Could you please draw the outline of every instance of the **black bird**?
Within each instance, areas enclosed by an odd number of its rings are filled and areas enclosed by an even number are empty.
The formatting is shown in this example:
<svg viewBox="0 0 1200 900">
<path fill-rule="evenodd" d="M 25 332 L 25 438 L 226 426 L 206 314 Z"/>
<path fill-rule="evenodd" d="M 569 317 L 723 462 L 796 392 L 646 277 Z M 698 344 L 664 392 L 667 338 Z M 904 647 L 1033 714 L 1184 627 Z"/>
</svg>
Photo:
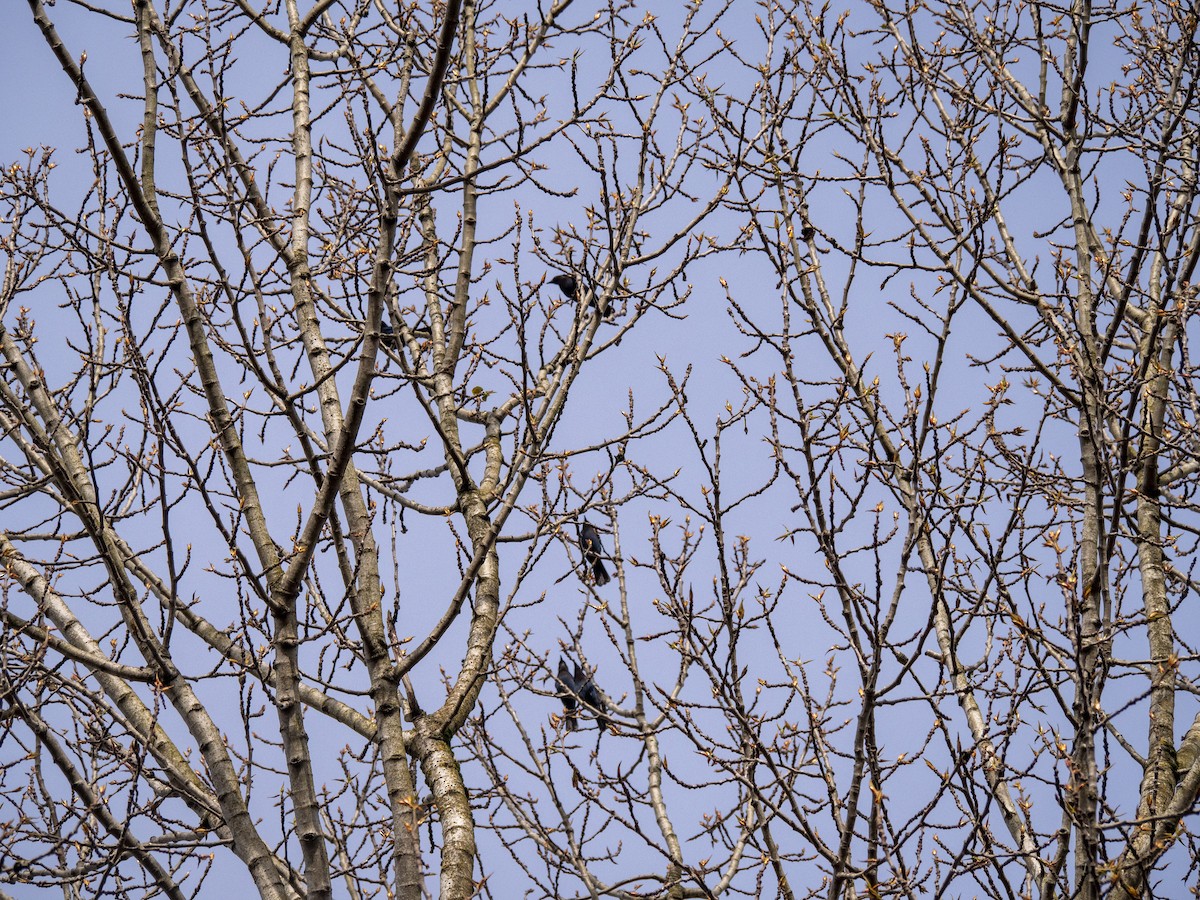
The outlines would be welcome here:
<svg viewBox="0 0 1200 900">
<path fill-rule="evenodd" d="M 557 285 L 565 297 L 574 301 L 578 301 L 579 282 L 575 275 L 569 274 L 560 274 L 549 280 L 551 284 Z M 593 286 L 589 291 L 589 302 L 592 307 L 599 310 L 599 299 L 596 291 Z M 615 313 L 610 303 L 602 312 L 603 318 L 607 321 L 612 321 Z"/>
<path fill-rule="evenodd" d="M 577 300 L 577 281 L 574 275 L 568 274 L 559 274 L 549 280 L 549 283 L 556 285 L 565 297 L 572 300 Z"/>
<path fill-rule="evenodd" d="M 559 687 L 558 695 L 564 705 L 564 717 L 567 730 L 574 731 L 578 729 L 578 687 L 565 660 L 560 656 L 556 681 Z"/>
<path fill-rule="evenodd" d="M 380 325 L 381 344 L 392 349 L 396 349 L 398 345 L 398 341 L 390 322 L 383 320 Z"/>
<path fill-rule="evenodd" d="M 604 548 L 598 531 L 585 519 L 579 527 L 579 542 L 586 563 L 591 567 L 596 586 L 604 586 L 611 580 L 603 562 Z"/>
<path fill-rule="evenodd" d="M 593 676 L 586 674 L 577 662 L 575 666 L 574 679 L 580 700 L 589 710 L 595 713 L 597 723 L 601 731 L 607 730 L 612 722 L 607 715 L 608 708 L 594 681 Z"/>
</svg>

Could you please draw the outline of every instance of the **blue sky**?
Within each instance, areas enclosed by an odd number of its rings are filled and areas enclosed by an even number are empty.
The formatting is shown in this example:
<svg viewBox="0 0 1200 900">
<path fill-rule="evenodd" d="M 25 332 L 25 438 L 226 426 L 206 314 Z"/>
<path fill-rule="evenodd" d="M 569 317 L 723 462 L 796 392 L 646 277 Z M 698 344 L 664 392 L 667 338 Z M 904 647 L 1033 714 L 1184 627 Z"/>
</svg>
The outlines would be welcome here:
<svg viewBox="0 0 1200 900">
<path fill-rule="evenodd" d="M 529 767 L 540 761 L 551 768 L 554 790 L 576 802 L 580 797 L 565 762 L 612 777 L 604 789 L 606 801 L 619 808 L 621 781 L 641 786 L 646 774 L 641 760 L 646 746 L 625 726 L 620 736 L 583 731 L 565 753 L 555 742 L 550 716 L 559 709 L 539 662 L 545 660 L 552 669 L 564 645 L 577 641 L 587 661 L 598 668 L 597 680 L 619 705 L 629 707 L 634 690 L 629 653 L 633 650 L 648 694 L 669 689 L 678 669 L 677 635 L 666 605 L 669 577 L 649 563 L 654 517 L 670 519 L 666 546 L 679 547 L 689 504 L 703 510 L 713 487 L 707 466 L 715 461 L 714 423 L 730 420 L 746 398 L 737 372 L 764 382 L 781 372 L 781 360 L 756 339 L 738 331 L 729 312 L 731 300 L 768 333 L 779 333 L 784 308 L 792 310 L 796 370 L 804 380 L 798 395 L 817 421 L 828 415 L 828 425 L 819 438 L 836 443 L 837 421 L 860 422 L 851 403 L 844 408 L 841 376 L 816 338 L 804 332 L 804 315 L 795 307 L 780 306 L 781 291 L 801 280 L 796 267 L 787 270 L 792 281 L 782 285 L 761 253 L 751 251 L 749 239 L 737 237 L 748 214 L 725 210 L 702 226 L 731 248 L 720 255 L 690 263 L 657 298 L 663 302 L 675 292 L 688 294 L 687 304 L 669 313 L 651 310 L 613 347 L 584 368 L 572 390 L 570 404 L 549 450 L 564 456 L 551 471 L 546 494 L 556 515 L 564 516 L 602 482 L 616 497 L 631 491 L 633 498 L 617 509 L 625 607 L 618 606 L 618 584 L 592 594 L 572 575 L 573 529 L 567 527 L 564 538 L 502 545 L 502 597 L 514 605 L 497 640 L 497 656 L 505 660 L 504 684 L 534 750 L 528 759 L 522 733 L 508 718 L 498 686 L 486 689 L 479 709 L 489 717 L 486 734 L 494 745 Z M 790 685 L 802 663 L 813 697 L 831 696 L 833 704 L 822 713 L 838 752 L 828 764 L 843 786 L 854 763 L 854 751 L 840 718 L 852 718 L 859 684 L 843 631 L 847 623 L 831 620 L 839 606 L 820 589 L 832 579 L 797 502 L 797 490 L 784 477 L 772 483 L 771 423 L 761 405 L 721 433 L 723 500 L 743 492 L 746 502 L 728 512 L 725 565 L 736 561 L 736 535 L 751 535 L 749 558 L 760 563 L 741 598 L 756 626 L 741 633 L 739 653 L 747 694 L 761 693 L 770 728 L 778 736 L 797 723 L 801 742 L 807 724 Z M 943 309 L 952 295 L 929 270 L 929 256 L 920 254 L 916 270 L 902 268 L 913 261 L 903 244 L 904 223 L 884 193 L 872 187 L 860 197 L 849 174 L 863 153 L 827 117 L 814 120 L 823 124 L 799 135 L 801 110 L 783 127 L 788 140 L 800 143 L 799 169 L 810 180 L 809 211 L 819 236 L 821 270 L 837 305 L 844 298 L 848 307 L 842 324 L 867 381 L 879 377 L 878 395 L 897 413 L 896 439 L 905 434 L 898 421 L 906 399 L 913 402 L 912 386 L 923 383 L 923 364 L 934 364 L 934 310 Z M 895 704 L 880 711 L 879 758 L 896 765 L 889 793 L 898 810 L 910 810 L 909 797 L 922 797 L 937 783 L 924 764 L 912 765 L 930 734 L 940 740 L 931 705 L 922 695 L 940 677 L 936 661 L 920 655 L 935 645 L 914 640 L 928 622 L 931 598 L 919 571 L 901 571 L 899 549 L 905 523 L 901 519 L 899 536 L 871 545 L 876 527 L 886 535 L 899 508 L 894 496 L 872 473 L 854 433 L 834 466 L 815 481 L 830 492 L 829 521 L 845 524 L 839 536 L 848 573 L 867 598 L 884 608 L 898 591 L 901 603 L 893 635 L 919 660 L 909 671 L 895 655 L 884 659 L 884 680 L 910 672 L 914 681 L 904 683 Z M 582 129 L 537 152 L 548 192 L 526 186 L 486 197 L 481 207 L 481 238 L 491 241 L 480 250 L 476 273 L 490 267 L 472 288 L 472 300 L 482 303 L 474 320 L 481 332 L 504 329 L 507 299 L 529 296 L 541 277 L 566 263 L 549 248 L 553 228 L 586 230 L 586 207 L 600 208 L 600 183 L 587 163 L 595 164 L 600 148 L 629 147 L 633 141 L 596 142 Z M 71 210 L 92 181 L 86 158 L 73 152 L 85 136 L 79 110 L 73 103 L 73 92 L 33 26 L 26 9 L 12 9 L 0 34 L 0 74 L 22 89 L 4 92 L 0 108 L 8 125 L 0 135 L 0 161 L 22 160 L 25 146 L 56 145 L 55 189 L 61 192 L 63 209 Z M 402 523 L 392 507 L 378 520 L 376 537 L 386 553 L 382 565 L 387 598 L 398 598 L 402 612 L 398 626 L 401 637 L 420 635 L 440 616 L 459 575 L 452 537 L 444 523 L 407 513 Z M 87 74 L 107 101 L 122 134 L 132 141 L 140 113 L 139 59 L 127 25 L 105 20 L 83 22 L 78 10 L 61 2 L 52 11 L 72 52 L 88 51 Z M 996 325 L 969 304 L 957 314 L 933 411 L 944 423 L 970 408 L 969 422 L 978 418 L 1004 376 L 999 364 L 978 365 L 1004 346 Z M 688 729 L 687 717 L 672 707 L 673 722 L 660 735 L 678 780 L 667 784 L 668 801 L 681 835 L 695 835 L 704 816 L 731 799 L 720 769 L 711 772 Z M 1066 229 L 1039 233 L 1068 218 L 1067 198 L 1044 178 L 1030 181 L 1004 200 L 1007 220 L 1029 260 L 1040 259 L 1039 280 L 1045 289 L 1054 281 L 1050 257 L 1054 243 L 1065 239 Z M 689 370 L 686 408 L 703 443 L 699 448 L 683 418 L 631 445 L 629 462 L 646 467 L 664 480 L 664 487 L 645 488 L 635 469 L 620 466 L 605 448 L 578 452 L 619 432 L 631 403 L 638 419 L 672 399 L 664 367 L 680 382 Z M 1037 579 L 1012 578 L 1031 592 L 1017 600 L 1027 608 L 1044 608 L 1051 625 L 1062 619 L 1053 555 L 1037 542 L 1066 514 L 1048 507 L 1047 494 L 1040 494 L 1021 509 L 1020 523 L 1030 526 L 1025 557 L 1038 572 Z M 380 400 L 369 406 L 363 435 L 378 427 L 387 441 L 437 440 L 404 386 L 392 361 L 375 382 Z M 963 657 L 988 656 L 988 683 L 1002 686 L 1020 657 L 1019 640 L 964 608 L 958 610 Z M 236 614 L 237 602 L 222 579 L 202 574 L 206 564 L 220 567 L 225 551 L 217 534 L 197 528 L 189 537 L 198 555 L 185 586 L 219 622 Z M 37 349 L 50 379 L 64 379 L 79 357 L 64 343 L 56 344 L 59 323 L 70 340 L 82 326 L 56 307 L 61 298 L 50 285 L 26 296 L 39 302 L 35 315 L 44 331 Z M 606 820 L 595 808 L 586 826 L 619 857 L 596 865 L 601 877 L 612 878 L 636 866 L 661 872 L 662 858 L 638 842 L 631 832 Z M 259 97 L 282 76 L 287 57 L 265 42 L 254 44 L 263 54 L 243 53 L 229 74 L 231 84 Z M 676 600 L 691 593 L 701 606 L 713 599 L 722 563 L 707 528 L 700 551 L 680 577 Z M 717 26 L 746 59 L 763 50 L 765 30 L 751 22 L 746 3 L 707 30 L 693 53 L 718 46 Z M 449 632 L 447 645 L 413 673 L 419 697 L 438 699 L 443 672 L 454 673 L 459 661 L 465 624 L 462 620 Z M 1071 422 L 1052 419 L 1039 437 L 1040 467 L 1053 474 L 1055 457 L 1060 455 L 1066 478 L 1079 474 Z M 999 536 L 1014 516 L 1011 485 L 972 475 L 972 487 L 983 496 L 977 518 Z M 994 424 L 999 431 L 1038 424 L 1041 403 L 1015 370 L 1007 375 L 1014 404 L 998 406 Z M 680 699 L 717 741 L 726 737 L 721 713 L 704 708 L 712 694 L 698 663 Z M 281 540 L 312 493 L 308 485 L 278 480 L 271 512 Z M 315 714 L 308 719 L 318 745 L 318 783 L 335 783 L 341 776 L 337 755 L 348 738 L 340 729 L 319 730 Z M 575 47 L 565 37 L 555 44 L 551 59 L 580 50 L 580 81 L 585 85 L 603 71 L 605 42 L 594 36 Z M 635 296 L 647 296 L 679 257 L 677 247 L 627 273 Z M 648 246 L 678 226 L 696 204 L 678 199 L 644 219 Z M 1062 765 L 1037 771 L 1044 784 L 1029 789 L 1044 805 L 1037 808 L 1039 826 L 1051 832 L 1062 811 L 1052 801 L 1055 779 L 1066 771 Z M 571 102 L 562 71 L 537 72 L 529 93 L 547 92 L 551 119 Z M 750 71 L 724 61 L 706 67 L 707 78 L 735 97 L 750 89 Z M 927 443 L 929 478 L 967 479 L 975 459 L 960 459 L 949 451 L 940 459 Z M 495 834 L 483 836 L 483 866 L 499 882 L 518 875 Z M 437 447 L 431 450 L 397 449 L 388 463 L 392 475 L 438 464 Z M 845 249 L 853 245 L 857 202 L 863 203 L 868 256 L 889 266 L 853 265 Z M 266 458 L 296 449 L 285 429 L 264 428 L 264 438 L 249 437 Z M 988 579 L 987 563 L 960 530 L 954 546 L 967 560 L 962 569 L 983 583 Z M 478 368 L 469 386 L 500 393 L 509 389 L 500 363 Z M 163 382 L 174 388 L 188 381 L 187 353 L 177 345 L 165 355 L 175 363 L 162 369 Z M 1042 745 L 1031 729 L 1019 732 L 1010 747 L 1012 761 L 1031 761 Z M 245 889 L 239 866 L 218 860 L 210 888 Z M 786 229 L 786 219 L 775 221 L 779 199 L 767 193 L 753 212 L 768 229 Z M 546 810 L 552 806 L 549 793 L 512 763 L 513 787 L 531 791 Z M 717 189 L 717 176 L 697 166 L 687 177 L 687 187 L 700 197 Z M 805 756 L 797 764 L 800 785 L 819 796 L 822 788 L 813 759 Z M 228 678 L 205 683 L 206 697 L 215 704 L 239 699 Z M 277 814 L 269 795 L 280 782 L 263 773 L 257 791 L 265 821 Z M 818 868 L 809 861 L 791 862 L 791 877 L 805 887 L 820 883 Z M 232 362 L 224 374 L 229 394 L 251 388 L 250 378 Z M 413 494 L 429 504 L 449 502 L 445 484 L 435 482 Z M 215 663 L 180 636 L 180 646 L 197 652 L 183 664 L 197 675 Z M 952 820 L 959 814 L 947 800 L 936 812 L 943 834 L 958 835 Z M 450 192 L 435 202 L 442 224 L 454 221 L 457 194 Z M 690 862 L 719 854 L 699 838 L 684 845 Z M 150 322 L 163 298 L 146 293 L 134 314 Z M 331 141 L 345 139 L 345 122 L 331 118 L 321 123 L 322 135 Z M 634 128 L 628 107 L 605 110 L 617 130 Z M 781 424 L 782 440 L 795 450 L 802 442 L 795 422 Z M 779 600 L 770 619 L 755 620 L 755 599 Z M 954 735 L 969 743 L 951 700 L 943 699 Z M 329 333 L 348 341 L 356 334 L 352 325 L 329 319 Z M 331 585 L 337 576 L 328 554 L 318 562 L 318 574 Z M 1020 330 L 1032 322 L 1032 314 L 1012 306 L 1009 320 Z M 482 786 L 487 779 L 477 762 L 466 765 L 469 783 Z M 985 121 L 977 146 L 981 154 L 997 145 Z M 914 111 L 897 102 L 895 129 L 913 120 Z M 164 182 L 180 167 L 166 152 L 160 161 Z M 638 90 L 654 90 L 653 72 L 632 79 Z M 902 385 L 895 356 L 902 345 L 908 390 Z M 1134 769 L 1125 762 L 1113 778 L 1136 780 Z M 665 136 L 679 117 L 668 111 L 660 125 Z M 501 337 L 500 350 L 513 357 L 512 333 Z M 560 471 L 574 490 L 555 494 Z M 654 48 L 647 44 L 638 58 L 654 64 Z M 240 722 L 231 715 L 228 728 L 242 742 Z M 515 514 L 511 524 L 518 534 L 527 527 L 527 521 Z M 805 842 L 792 832 L 789 847 L 799 853 Z M 602 509 L 589 514 L 597 524 L 610 525 Z M 929 757 L 942 764 L 950 751 L 942 747 Z M 865 11 L 852 5 L 851 25 L 863 19 Z M 530 482 L 529 502 L 537 501 L 541 485 Z M 1115 790 L 1116 802 L 1129 803 L 1133 793 Z M 685 782 L 715 781 L 702 789 L 688 789 Z M 617 333 L 613 327 L 601 325 L 600 340 Z M 1114 68 L 1109 57 L 1097 53 L 1098 65 Z M 1051 705 L 1036 691 L 1030 705 Z M 702 105 L 696 104 L 683 115 L 702 116 Z M 225 234 L 221 249 L 233 252 L 232 239 Z M 1119 200 L 1105 193 L 1102 211 Z M 147 544 L 154 543 L 154 530 L 138 536 Z M 572 10 L 577 22 L 587 21 L 587 12 Z M 534 562 L 532 575 L 521 570 L 525 561 Z M 506 825 L 505 814 L 493 805 L 490 809 Z M 665 15 L 662 29 L 669 34 L 673 23 Z M 790 387 L 779 378 L 778 389 L 785 395 Z M 793 464 L 801 465 L 799 452 L 788 455 Z M 588 251 L 603 259 L 596 241 Z M 728 651 L 728 634 L 722 632 L 721 647 Z M 902 332 L 907 336 L 899 346 L 892 338 Z M 603 752 L 591 759 L 598 738 Z M 493 885 L 493 896 L 503 896 L 504 888 Z M 1130 644 L 1129 657 L 1138 655 L 1137 644 Z M 114 477 L 110 489 L 120 489 L 120 478 Z M 699 535 L 698 517 L 692 516 L 693 530 Z M 784 581 L 786 568 L 798 580 Z M 347 305 L 355 315 L 352 289 Z M 1125 583 L 1136 594 L 1136 578 Z M 1001 702 L 995 715 L 1009 714 Z M 959 461 L 968 475 L 953 471 Z M 1141 682 L 1127 693 L 1136 698 Z M 627 611 L 628 632 L 620 627 Z M 823 611 L 816 597 L 830 604 Z M 116 99 L 122 91 L 134 99 Z M 116 397 L 110 413 L 122 405 Z M 180 518 L 194 514 L 183 507 Z M 863 49 L 864 60 L 876 51 Z M 830 180 L 817 182 L 818 172 Z"/>
</svg>

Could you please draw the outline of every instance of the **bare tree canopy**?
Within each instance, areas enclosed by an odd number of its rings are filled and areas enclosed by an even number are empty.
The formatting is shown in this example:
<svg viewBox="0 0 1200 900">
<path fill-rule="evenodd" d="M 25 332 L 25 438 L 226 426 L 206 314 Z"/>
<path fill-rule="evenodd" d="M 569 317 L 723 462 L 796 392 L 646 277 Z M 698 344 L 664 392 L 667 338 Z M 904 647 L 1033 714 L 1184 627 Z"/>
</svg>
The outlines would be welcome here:
<svg viewBox="0 0 1200 900">
<path fill-rule="evenodd" d="M 18 896 L 335 898 L 812 897 L 1169 898 L 1200 889 L 1195 809 L 1200 790 L 1200 658 L 1195 647 L 1200 396 L 1190 350 L 1197 309 L 1200 17 L 1186 4 L 785 2 L 633 3 L 328 0 L 33 0 L 7 18 L 38 51 L 46 109 L 27 90 L 0 148 L 0 465 L 3 662 L 0 692 L 0 879 Z"/>
</svg>

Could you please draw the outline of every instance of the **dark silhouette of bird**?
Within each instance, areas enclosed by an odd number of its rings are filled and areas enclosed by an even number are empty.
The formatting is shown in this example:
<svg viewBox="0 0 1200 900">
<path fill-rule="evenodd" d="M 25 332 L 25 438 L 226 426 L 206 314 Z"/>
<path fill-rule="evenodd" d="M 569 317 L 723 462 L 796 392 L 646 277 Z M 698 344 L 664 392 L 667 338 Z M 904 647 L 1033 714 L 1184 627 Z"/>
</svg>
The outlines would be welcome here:
<svg viewBox="0 0 1200 900">
<path fill-rule="evenodd" d="M 389 321 L 382 320 L 380 326 L 381 343 L 385 346 L 392 349 L 396 349 L 398 345 L 398 341 L 393 328 Z"/>
<path fill-rule="evenodd" d="M 607 730 L 611 722 L 607 714 L 608 709 L 605 701 L 595 684 L 593 676 L 585 673 L 580 664 L 575 664 L 574 678 L 579 698 L 588 710 L 594 712 L 597 723 L 601 731 Z"/>
<path fill-rule="evenodd" d="M 558 274 L 548 282 L 557 286 L 565 297 L 574 301 L 578 301 L 579 280 L 573 274 Z M 609 303 L 602 312 L 599 307 L 599 297 L 594 287 L 589 287 L 589 304 L 601 312 L 604 319 L 611 322 L 616 314 Z"/>
<path fill-rule="evenodd" d="M 595 585 L 604 586 L 611 580 L 603 562 L 604 549 L 598 530 L 586 520 L 579 525 L 579 542 L 585 561 L 592 569 Z"/>
<path fill-rule="evenodd" d="M 564 706 L 564 718 L 567 730 L 574 731 L 578 729 L 578 687 L 565 660 L 560 656 L 556 680 L 559 688 L 558 695 Z"/>
<path fill-rule="evenodd" d="M 573 300 L 577 299 L 577 280 L 572 274 L 559 274 L 549 279 L 549 283 L 556 285 L 565 297 Z"/>
</svg>

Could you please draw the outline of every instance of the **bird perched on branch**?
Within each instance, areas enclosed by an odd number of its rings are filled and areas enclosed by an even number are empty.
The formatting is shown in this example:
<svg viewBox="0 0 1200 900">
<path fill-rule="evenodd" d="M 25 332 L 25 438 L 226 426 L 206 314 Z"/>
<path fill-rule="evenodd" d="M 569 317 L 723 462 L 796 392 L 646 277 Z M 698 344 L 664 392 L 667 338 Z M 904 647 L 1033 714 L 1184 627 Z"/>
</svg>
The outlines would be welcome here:
<svg viewBox="0 0 1200 900">
<path fill-rule="evenodd" d="M 393 328 L 389 321 L 383 320 L 380 325 L 380 341 L 382 345 L 395 350 L 399 344 Z"/>
<path fill-rule="evenodd" d="M 556 679 L 559 689 L 558 695 L 562 702 L 564 709 L 564 718 L 567 730 L 574 731 L 578 729 L 578 713 L 579 689 L 565 660 L 560 656 Z"/>
<path fill-rule="evenodd" d="M 599 586 L 604 586 L 611 580 L 603 562 L 603 557 L 605 552 L 599 533 L 596 528 L 585 519 L 579 526 L 579 542 L 585 561 L 591 568 L 595 584 Z"/>
<path fill-rule="evenodd" d="M 597 723 L 601 731 L 607 730 L 611 722 L 607 714 L 608 709 L 605 701 L 594 681 L 593 675 L 585 673 L 580 664 L 576 663 L 573 677 L 577 688 L 579 698 L 587 709 L 595 714 Z"/>
<path fill-rule="evenodd" d="M 580 284 L 575 275 L 569 274 L 559 274 L 548 281 L 557 286 L 565 297 L 574 301 L 578 301 Z M 613 321 L 615 313 L 610 303 L 604 309 L 600 309 L 598 295 L 594 287 L 584 287 L 588 292 L 589 304 L 600 312 L 603 318 L 609 322 Z"/>
</svg>

